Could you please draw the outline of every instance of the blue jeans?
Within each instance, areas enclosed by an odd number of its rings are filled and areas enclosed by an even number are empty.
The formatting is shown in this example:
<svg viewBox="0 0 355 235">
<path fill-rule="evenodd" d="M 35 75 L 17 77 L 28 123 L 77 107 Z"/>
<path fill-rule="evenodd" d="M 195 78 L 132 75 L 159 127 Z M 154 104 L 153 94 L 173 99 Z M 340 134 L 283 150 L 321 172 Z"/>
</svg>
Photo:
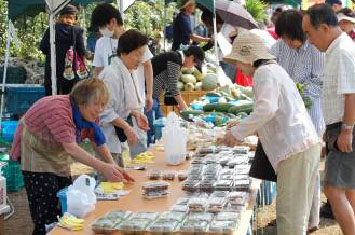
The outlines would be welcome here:
<svg viewBox="0 0 355 235">
<path fill-rule="evenodd" d="M 149 124 L 149 128 L 150 128 L 147 132 L 147 142 L 148 148 L 150 144 L 155 142 L 154 135 L 154 124 L 153 126 L 154 120 L 159 120 L 162 116 L 162 113 L 161 113 L 159 100 L 153 98 L 153 106 L 151 110 L 145 113 L 148 119 Z"/>
</svg>

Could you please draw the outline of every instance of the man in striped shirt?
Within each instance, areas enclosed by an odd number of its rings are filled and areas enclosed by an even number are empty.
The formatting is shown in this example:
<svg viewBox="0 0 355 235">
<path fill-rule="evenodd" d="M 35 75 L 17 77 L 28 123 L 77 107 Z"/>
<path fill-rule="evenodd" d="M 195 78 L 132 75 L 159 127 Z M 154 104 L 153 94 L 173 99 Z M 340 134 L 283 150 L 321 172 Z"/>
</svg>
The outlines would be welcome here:
<svg viewBox="0 0 355 235">
<path fill-rule="evenodd" d="M 308 111 L 311 117 L 313 123 L 317 131 L 318 136 L 322 138 L 325 128 L 322 106 L 321 75 L 323 71 L 325 55 L 319 51 L 316 47 L 310 44 L 306 38 L 306 36 L 302 29 L 302 14 L 294 10 L 289 10 L 282 13 L 275 25 L 276 33 L 280 39 L 272 46 L 271 51 L 277 58 L 277 63 L 283 67 L 288 73 L 293 81 L 309 87 L 309 94 L 305 94 L 311 101 L 311 107 Z M 319 223 L 320 188 L 319 174 L 317 174 L 315 186 L 315 189 L 309 222 L 309 230 L 315 230 Z"/>
</svg>

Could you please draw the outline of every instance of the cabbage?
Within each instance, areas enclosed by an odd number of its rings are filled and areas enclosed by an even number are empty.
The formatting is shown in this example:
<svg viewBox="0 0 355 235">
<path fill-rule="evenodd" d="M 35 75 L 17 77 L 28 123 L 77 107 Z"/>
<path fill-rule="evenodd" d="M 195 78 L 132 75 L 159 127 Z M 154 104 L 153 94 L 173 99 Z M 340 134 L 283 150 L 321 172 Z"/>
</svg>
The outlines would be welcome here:
<svg viewBox="0 0 355 235">
<path fill-rule="evenodd" d="M 217 74 L 213 73 L 207 73 L 203 81 L 202 82 L 202 89 L 206 91 L 210 91 L 216 89 L 218 86 L 218 78 Z"/>
</svg>

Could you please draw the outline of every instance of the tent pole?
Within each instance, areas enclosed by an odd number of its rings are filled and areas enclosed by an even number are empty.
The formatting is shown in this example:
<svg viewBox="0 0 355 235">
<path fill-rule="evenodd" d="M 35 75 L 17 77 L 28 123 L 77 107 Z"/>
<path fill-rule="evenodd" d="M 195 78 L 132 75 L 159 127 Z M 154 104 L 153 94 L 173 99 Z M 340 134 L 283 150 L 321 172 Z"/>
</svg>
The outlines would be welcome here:
<svg viewBox="0 0 355 235">
<path fill-rule="evenodd" d="M 87 38 L 86 34 L 87 36 L 86 17 L 85 6 L 82 4 L 80 4 L 81 14 L 81 20 L 80 24 L 83 29 L 83 33 L 84 45 L 86 49 L 87 43 Z"/>
<path fill-rule="evenodd" d="M 118 10 L 120 11 L 122 19 L 124 20 L 124 13 L 123 4 L 123 0 L 117 0 Z"/>
<path fill-rule="evenodd" d="M 164 15 L 165 13 L 164 20 L 164 24 L 163 33 L 164 31 L 163 35 L 164 39 L 163 41 L 164 45 L 164 52 L 168 51 L 166 49 L 166 35 L 167 19 L 167 4 L 165 0 L 164 1 Z"/>
<path fill-rule="evenodd" d="M 8 62 L 10 57 L 10 51 L 11 39 L 11 35 L 10 28 L 11 20 L 9 20 L 8 29 L 8 36 L 6 42 L 6 49 L 4 61 L 3 74 L 2 86 L 1 101 L 0 120 L 0 127 L 2 132 L 2 122 L 4 106 L 4 96 L 6 80 L 6 71 L 8 66 Z"/>
<path fill-rule="evenodd" d="M 51 59 L 51 71 L 52 89 L 52 95 L 56 95 L 57 93 L 57 87 L 56 80 L 57 82 L 56 75 L 56 61 L 55 42 L 55 29 L 54 24 L 55 24 L 54 20 L 55 14 L 56 13 L 52 12 L 50 14 L 50 33 Z"/>
<path fill-rule="evenodd" d="M 218 49 L 217 36 L 218 32 L 217 31 L 216 16 L 216 14 L 213 19 L 214 29 L 214 43 L 215 53 L 217 64 L 218 66 L 219 64 L 218 65 L 219 60 Z"/>
</svg>

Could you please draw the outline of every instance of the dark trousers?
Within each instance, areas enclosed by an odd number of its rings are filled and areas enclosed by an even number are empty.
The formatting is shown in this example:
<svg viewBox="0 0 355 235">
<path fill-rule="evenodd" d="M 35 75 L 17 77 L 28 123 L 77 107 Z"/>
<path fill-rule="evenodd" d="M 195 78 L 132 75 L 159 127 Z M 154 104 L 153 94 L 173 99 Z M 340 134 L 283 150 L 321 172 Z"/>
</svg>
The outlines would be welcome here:
<svg viewBox="0 0 355 235">
<path fill-rule="evenodd" d="M 57 78 L 57 95 L 65 95 L 70 93 L 73 87 L 78 81 L 77 79 L 69 80 L 67 80 L 59 78 L 58 80 Z M 44 83 L 45 91 L 45 95 L 47 96 L 51 96 L 52 94 L 52 83 L 51 79 L 46 79 Z"/>
<path fill-rule="evenodd" d="M 58 191 L 68 186 L 72 183 L 71 177 L 61 177 L 57 176 L 52 173 L 48 172 L 37 172 L 23 171 L 25 186 L 27 193 L 31 217 L 35 227 L 32 235 L 46 235 L 45 224 L 50 224 L 57 221 L 57 216 L 62 214 L 61 210 L 59 206 L 58 199 L 56 195 Z"/>
</svg>

